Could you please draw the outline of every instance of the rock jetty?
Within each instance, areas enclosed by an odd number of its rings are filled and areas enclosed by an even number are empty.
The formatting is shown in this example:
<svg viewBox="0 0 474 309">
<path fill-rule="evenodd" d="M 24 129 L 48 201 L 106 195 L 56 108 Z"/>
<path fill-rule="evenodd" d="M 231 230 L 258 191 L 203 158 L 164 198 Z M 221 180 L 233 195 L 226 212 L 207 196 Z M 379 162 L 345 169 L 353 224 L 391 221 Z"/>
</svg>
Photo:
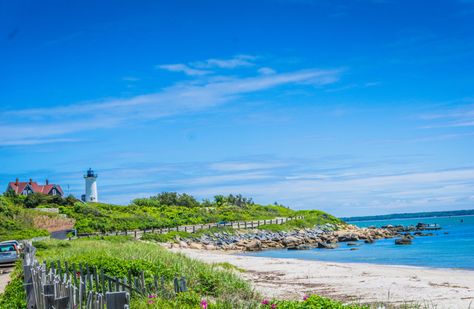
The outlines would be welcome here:
<svg viewBox="0 0 474 309">
<path fill-rule="evenodd" d="M 349 246 L 357 246 L 363 242 L 370 244 L 374 242 L 378 239 L 401 237 L 407 232 L 402 233 L 403 229 L 389 227 L 381 228 L 360 228 L 350 225 L 338 226 L 330 224 L 326 224 L 309 229 L 302 229 L 291 231 L 283 231 L 275 232 L 260 230 L 235 230 L 232 234 L 225 231 L 209 234 L 204 234 L 199 237 L 191 237 L 184 239 L 177 238 L 175 242 L 166 244 L 169 247 L 198 249 L 203 250 L 223 250 L 246 251 L 260 251 L 266 249 L 271 249 L 286 248 L 290 250 L 307 250 L 312 248 L 333 249 L 338 247 L 340 243 L 344 243 Z"/>
</svg>

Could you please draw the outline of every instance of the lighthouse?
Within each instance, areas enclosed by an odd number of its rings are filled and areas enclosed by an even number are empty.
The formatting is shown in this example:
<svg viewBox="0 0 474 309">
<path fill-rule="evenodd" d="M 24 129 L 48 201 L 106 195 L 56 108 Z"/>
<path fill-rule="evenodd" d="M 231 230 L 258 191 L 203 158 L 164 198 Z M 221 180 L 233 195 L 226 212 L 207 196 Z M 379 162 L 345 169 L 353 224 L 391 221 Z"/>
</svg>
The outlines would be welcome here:
<svg viewBox="0 0 474 309">
<path fill-rule="evenodd" d="M 94 173 L 94 172 L 90 167 L 89 169 L 84 176 L 85 182 L 85 194 L 83 197 L 83 201 L 88 202 L 98 202 L 97 182 L 96 182 L 98 175 Z"/>
</svg>

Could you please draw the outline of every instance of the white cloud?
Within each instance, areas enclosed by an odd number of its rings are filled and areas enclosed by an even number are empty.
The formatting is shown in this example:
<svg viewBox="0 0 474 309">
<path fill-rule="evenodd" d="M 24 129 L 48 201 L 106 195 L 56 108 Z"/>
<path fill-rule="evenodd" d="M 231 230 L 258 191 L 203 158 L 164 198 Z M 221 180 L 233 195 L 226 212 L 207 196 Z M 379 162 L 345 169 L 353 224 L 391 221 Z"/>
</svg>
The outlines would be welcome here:
<svg viewBox="0 0 474 309">
<path fill-rule="evenodd" d="M 473 103 L 474 99 L 468 98 L 456 103 L 460 105 L 450 109 L 444 109 L 443 112 L 435 112 L 423 114 L 418 117 L 421 119 L 432 123 L 423 127 L 428 128 L 453 127 L 451 128 L 460 127 L 469 127 L 474 126 L 474 107 Z"/>
<path fill-rule="evenodd" d="M 276 73 L 277 72 L 273 69 L 268 67 L 263 67 L 258 69 L 258 72 L 263 75 L 271 75 Z"/>
<path fill-rule="evenodd" d="M 166 65 L 161 65 L 157 66 L 158 68 L 166 70 L 173 72 L 181 72 L 187 74 L 185 75 L 194 76 L 199 76 L 206 75 L 212 73 L 211 71 L 205 70 L 195 69 L 188 66 L 184 64 L 164 64 Z"/>
<path fill-rule="evenodd" d="M 320 85 L 339 80 L 339 70 L 326 70 L 311 69 L 264 76 L 215 80 L 196 84 L 195 82 L 179 83 L 156 93 L 141 95 L 129 98 L 108 99 L 100 101 L 89 102 L 53 107 L 0 112 L 0 129 L 3 134 L 0 138 L 0 144 L 13 140 L 47 138 L 60 136 L 65 134 L 101 128 L 113 128 L 131 120 L 138 121 L 145 121 L 182 113 L 193 112 L 235 100 L 249 93 L 263 91 L 283 85 L 311 84 Z"/>
<path fill-rule="evenodd" d="M 0 140 L 0 146 L 25 146 L 34 145 L 45 144 L 62 143 L 66 143 L 77 142 L 81 141 L 80 139 L 68 138 L 56 138 L 34 139 L 23 139 L 19 138 L 21 139 L 15 139 L 7 140 L 9 139 L 4 140 Z"/>
<path fill-rule="evenodd" d="M 320 208 L 339 215 L 348 215 L 391 212 L 390 208 L 408 212 L 430 210 L 437 207 L 445 209 L 450 206 L 456 208 L 468 207 L 468 202 L 474 188 L 474 168 L 459 169 L 386 175 L 360 175 L 348 173 L 352 175 L 347 178 L 347 171 L 341 174 L 301 175 L 295 178 L 287 177 L 269 177 L 259 182 L 241 184 L 229 183 L 214 184 L 210 186 L 184 187 L 185 191 L 201 196 L 212 196 L 216 194 L 224 194 L 242 192 L 263 203 L 271 203 L 277 197 L 280 202 L 290 202 L 289 206 L 302 209 Z M 266 171 L 267 175 L 272 175 L 270 171 Z"/>
<path fill-rule="evenodd" d="M 218 163 L 214 163 L 209 166 L 213 170 L 224 172 L 233 171 L 259 170 L 268 169 L 284 166 L 281 162 L 272 162 L 268 163 L 258 162 L 220 162 Z"/>
<path fill-rule="evenodd" d="M 124 81 L 135 82 L 140 80 L 139 78 L 131 76 L 124 76 L 126 77 L 122 77 L 123 82 Z"/>
<path fill-rule="evenodd" d="M 214 68 L 229 69 L 233 69 L 239 67 L 244 67 L 256 65 L 252 61 L 256 59 L 256 56 L 246 55 L 237 55 L 232 58 L 228 59 L 218 59 L 214 58 L 203 61 L 193 62 L 192 66 L 199 68 Z"/>
</svg>

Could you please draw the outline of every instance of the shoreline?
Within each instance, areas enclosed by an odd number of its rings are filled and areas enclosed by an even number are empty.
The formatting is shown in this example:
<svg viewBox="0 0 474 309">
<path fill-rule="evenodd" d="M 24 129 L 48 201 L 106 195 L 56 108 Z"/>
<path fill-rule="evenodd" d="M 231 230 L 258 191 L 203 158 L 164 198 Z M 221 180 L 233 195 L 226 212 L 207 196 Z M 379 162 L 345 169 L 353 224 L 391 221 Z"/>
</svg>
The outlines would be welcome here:
<svg viewBox="0 0 474 309">
<path fill-rule="evenodd" d="M 307 259 L 295 257 L 287 258 L 283 258 L 263 256 L 258 256 L 249 254 L 250 252 L 241 251 L 235 250 L 230 250 L 226 251 L 222 250 L 218 250 L 222 253 L 231 254 L 231 255 L 252 257 L 263 258 L 287 259 L 291 259 L 303 261 L 312 261 L 326 263 L 352 264 L 359 265 L 372 265 L 393 267 L 406 268 L 420 269 L 425 270 L 434 270 L 457 271 L 466 271 L 474 273 L 474 268 L 465 268 L 445 267 L 423 266 L 414 265 L 396 264 L 373 263 L 359 262 L 352 262 L 332 261 L 313 259 Z M 264 249 L 259 252 L 270 251 L 274 251 L 285 250 L 285 248 L 270 248 L 268 249 Z M 473 304 L 474 307 L 474 301 Z"/>
<path fill-rule="evenodd" d="M 307 294 L 316 294 L 349 303 L 386 304 L 399 305 L 413 303 L 430 308 L 465 309 L 474 306 L 474 270 L 443 268 L 429 268 L 414 266 L 373 264 L 367 263 L 346 263 L 299 259 L 295 258 L 279 258 L 248 256 L 244 254 L 233 252 L 174 248 L 170 251 L 182 253 L 190 257 L 209 263 L 219 263 L 226 262 L 246 271 L 239 274 L 251 283 L 253 287 L 265 297 L 287 299 L 300 299 Z"/>
</svg>

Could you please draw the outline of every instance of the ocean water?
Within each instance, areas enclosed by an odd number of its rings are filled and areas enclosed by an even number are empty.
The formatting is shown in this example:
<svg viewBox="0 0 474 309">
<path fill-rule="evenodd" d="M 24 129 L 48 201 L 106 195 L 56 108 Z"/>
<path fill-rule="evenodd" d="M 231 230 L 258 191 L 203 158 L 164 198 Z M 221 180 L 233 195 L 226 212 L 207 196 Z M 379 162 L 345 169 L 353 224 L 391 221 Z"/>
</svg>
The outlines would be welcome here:
<svg viewBox="0 0 474 309">
<path fill-rule="evenodd" d="M 394 245 L 394 239 L 386 239 L 378 240 L 372 244 L 366 244 L 360 240 L 358 250 L 351 251 L 349 246 L 344 243 L 340 243 L 340 247 L 332 250 L 327 249 L 295 250 L 278 249 L 247 253 L 244 255 L 281 258 L 296 258 L 300 259 L 339 262 L 384 264 L 393 265 L 403 265 L 436 268 L 458 268 L 474 270 L 474 216 L 455 216 L 451 217 L 436 217 L 413 219 L 395 219 L 375 221 L 353 221 L 349 223 L 362 227 L 367 227 L 373 225 L 378 227 L 389 224 L 396 225 L 415 225 L 419 222 L 428 223 L 437 223 L 441 225 L 442 230 L 425 232 L 433 232 L 435 236 L 414 237 L 412 245 Z"/>
</svg>

